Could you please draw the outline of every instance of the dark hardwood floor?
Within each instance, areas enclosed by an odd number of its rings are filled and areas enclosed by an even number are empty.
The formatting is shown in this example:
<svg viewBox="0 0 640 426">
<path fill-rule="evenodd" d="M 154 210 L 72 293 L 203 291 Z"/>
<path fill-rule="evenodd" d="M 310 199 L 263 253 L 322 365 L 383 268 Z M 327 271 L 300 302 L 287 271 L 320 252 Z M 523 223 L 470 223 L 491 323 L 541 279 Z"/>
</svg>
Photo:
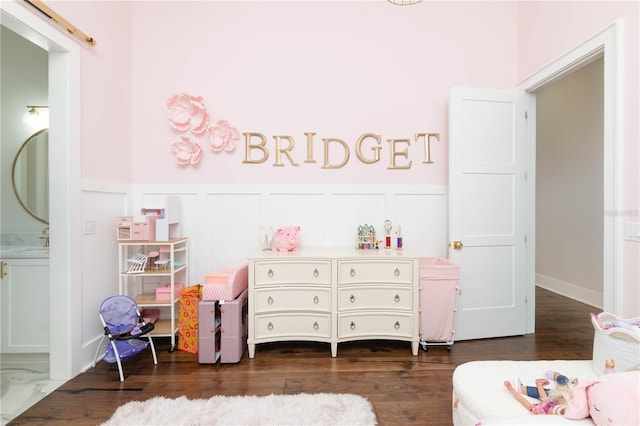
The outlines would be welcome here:
<svg viewBox="0 0 640 426">
<path fill-rule="evenodd" d="M 154 367 L 149 351 L 124 363 L 126 382 L 120 383 L 116 366 L 102 362 L 66 383 L 13 421 L 10 425 L 29 424 L 79 424 L 96 425 L 108 419 L 117 407 L 131 400 L 143 400 L 154 396 L 208 398 L 214 395 L 258 395 L 326 392 L 359 394 L 369 399 L 374 407 L 380 425 L 404 424 L 451 425 L 452 373 L 456 366 L 472 360 L 520 360 L 591 359 L 593 332 L 588 313 L 600 311 L 595 308 L 538 288 L 537 293 L 536 333 L 523 336 L 456 342 L 449 353 L 445 346 L 433 346 L 426 352 L 421 349 L 416 357 L 411 355 L 410 344 L 406 342 L 376 341 L 352 342 L 339 344 L 337 358 L 331 358 L 329 344 L 298 342 L 271 343 L 257 346 L 255 359 L 249 359 L 246 351 L 241 362 L 237 364 L 199 365 L 197 355 L 181 351 L 168 352 L 168 340 L 156 339 L 159 363 Z"/>
</svg>

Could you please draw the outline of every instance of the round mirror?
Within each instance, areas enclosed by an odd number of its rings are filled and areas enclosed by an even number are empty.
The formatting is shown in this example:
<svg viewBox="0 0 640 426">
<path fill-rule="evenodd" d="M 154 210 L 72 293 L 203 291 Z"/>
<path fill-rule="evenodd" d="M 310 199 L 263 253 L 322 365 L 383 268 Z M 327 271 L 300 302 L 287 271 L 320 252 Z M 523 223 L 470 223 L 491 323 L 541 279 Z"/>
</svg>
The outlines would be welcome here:
<svg viewBox="0 0 640 426">
<path fill-rule="evenodd" d="M 12 181 L 15 194 L 21 206 L 34 218 L 48 225 L 49 217 L 48 141 L 48 129 L 43 129 L 30 136 L 19 149 L 14 160 L 12 170 Z"/>
</svg>

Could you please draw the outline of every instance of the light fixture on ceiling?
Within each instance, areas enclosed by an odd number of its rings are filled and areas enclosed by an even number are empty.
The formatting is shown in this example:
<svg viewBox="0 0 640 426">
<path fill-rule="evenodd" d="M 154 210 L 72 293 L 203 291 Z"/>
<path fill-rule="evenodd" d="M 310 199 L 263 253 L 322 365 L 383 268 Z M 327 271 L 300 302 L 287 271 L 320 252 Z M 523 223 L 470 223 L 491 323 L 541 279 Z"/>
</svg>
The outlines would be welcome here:
<svg viewBox="0 0 640 426">
<path fill-rule="evenodd" d="M 49 126 L 49 115 L 48 106 L 38 105 L 27 105 L 28 110 L 23 116 L 23 122 L 33 129 L 40 129 L 45 128 Z"/>
<path fill-rule="evenodd" d="M 411 5 L 416 4 L 422 2 L 422 0 L 387 0 L 388 2 L 393 4 L 396 5 L 404 6 L 407 5 Z"/>
</svg>

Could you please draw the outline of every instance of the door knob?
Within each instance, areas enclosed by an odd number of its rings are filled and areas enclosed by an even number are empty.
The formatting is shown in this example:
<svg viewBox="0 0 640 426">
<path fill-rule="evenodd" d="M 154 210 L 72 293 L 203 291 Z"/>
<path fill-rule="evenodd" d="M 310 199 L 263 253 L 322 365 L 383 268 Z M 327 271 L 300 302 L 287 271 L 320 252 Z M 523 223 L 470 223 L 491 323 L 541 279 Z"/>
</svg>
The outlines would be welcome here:
<svg viewBox="0 0 640 426">
<path fill-rule="evenodd" d="M 462 241 L 456 241 L 458 240 L 454 241 L 453 241 L 451 245 L 455 250 L 460 250 L 463 246 L 463 245 Z"/>
</svg>

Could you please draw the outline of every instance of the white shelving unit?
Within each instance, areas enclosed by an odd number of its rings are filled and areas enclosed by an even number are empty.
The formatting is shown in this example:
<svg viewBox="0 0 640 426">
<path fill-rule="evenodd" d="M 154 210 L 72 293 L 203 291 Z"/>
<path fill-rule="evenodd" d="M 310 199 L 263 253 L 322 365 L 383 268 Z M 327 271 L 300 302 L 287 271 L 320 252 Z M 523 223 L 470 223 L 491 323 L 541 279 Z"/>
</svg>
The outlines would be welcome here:
<svg viewBox="0 0 640 426">
<path fill-rule="evenodd" d="M 149 308 L 158 309 L 160 313 L 153 332 L 153 336 L 171 338 L 170 352 L 176 349 L 176 337 L 178 330 L 178 306 L 179 292 L 176 288 L 176 283 L 183 283 L 186 288 L 188 284 L 188 238 L 176 238 L 165 241 L 119 241 L 119 268 L 120 272 L 119 287 L 120 294 L 131 296 L 135 299 L 140 308 Z M 155 288 L 169 284 L 169 297 L 165 300 L 157 300 Z M 133 262 L 129 259 L 138 259 L 156 251 L 159 256 L 151 257 L 142 270 L 138 261 Z M 156 265 L 155 260 L 165 261 Z"/>
</svg>

